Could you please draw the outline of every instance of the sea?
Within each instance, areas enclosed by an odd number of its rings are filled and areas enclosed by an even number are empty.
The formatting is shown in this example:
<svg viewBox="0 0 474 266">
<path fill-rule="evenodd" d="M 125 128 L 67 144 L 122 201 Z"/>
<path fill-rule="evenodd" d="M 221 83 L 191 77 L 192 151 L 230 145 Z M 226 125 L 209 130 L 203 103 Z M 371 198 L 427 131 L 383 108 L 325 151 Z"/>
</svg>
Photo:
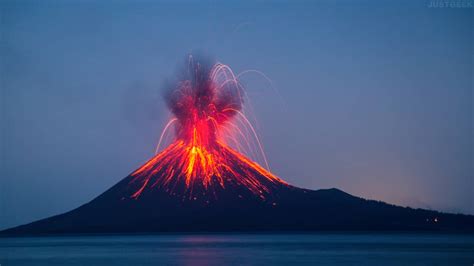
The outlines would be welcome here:
<svg viewBox="0 0 474 266">
<path fill-rule="evenodd" d="M 412 233 L 313 233 L 309 234 L 177 234 L 155 235 L 123 235 L 79 236 L 0 238 L 0 266 L 43 265 L 161 265 L 308 265 L 371 265 L 375 266 L 386 265 L 453 265 L 474 266 L 474 235 L 463 235 Z"/>
</svg>

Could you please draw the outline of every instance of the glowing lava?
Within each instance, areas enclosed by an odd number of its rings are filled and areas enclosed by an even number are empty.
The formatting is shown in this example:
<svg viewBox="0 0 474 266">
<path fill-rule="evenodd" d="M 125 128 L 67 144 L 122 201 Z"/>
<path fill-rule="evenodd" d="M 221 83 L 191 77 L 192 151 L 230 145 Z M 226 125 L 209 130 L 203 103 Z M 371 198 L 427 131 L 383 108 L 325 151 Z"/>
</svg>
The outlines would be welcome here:
<svg viewBox="0 0 474 266">
<path fill-rule="evenodd" d="M 244 92 L 240 83 L 229 67 L 221 63 L 211 64 L 195 61 L 191 56 L 182 75 L 171 87 L 165 97 L 173 116 L 166 126 L 161 135 L 157 150 L 170 126 L 175 126 L 175 140 L 165 149 L 159 153 L 132 174 L 133 178 L 131 182 L 138 189 L 130 196 L 136 199 L 148 190 L 157 189 L 164 189 L 173 195 L 181 195 L 185 198 L 194 199 L 203 195 L 216 195 L 216 191 L 231 187 L 240 189 L 244 188 L 263 199 L 271 192 L 272 187 L 287 184 L 256 163 L 231 148 L 231 144 L 240 151 L 246 149 L 250 152 L 259 153 L 266 164 L 262 148 L 254 129 L 242 110 L 243 106 Z"/>
</svg>

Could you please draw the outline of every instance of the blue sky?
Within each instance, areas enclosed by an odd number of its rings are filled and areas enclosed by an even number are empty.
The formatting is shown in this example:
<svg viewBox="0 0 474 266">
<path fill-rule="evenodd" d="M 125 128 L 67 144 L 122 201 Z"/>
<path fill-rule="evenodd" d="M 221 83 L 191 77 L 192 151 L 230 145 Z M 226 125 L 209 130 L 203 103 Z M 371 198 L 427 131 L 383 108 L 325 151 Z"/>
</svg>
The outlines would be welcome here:
<svg viewBox="0 0 474 266">
<path fill-rule="evenodd" d="M 474 214 L 472 103 L 473 76 L 473 8 L 428 8 L 429 1 L 347 1 L 325 2 L 294 1 L 204 2 L 191 1 L 167 2 L 32 1 L 2 1 L 0 8 L 1 126 L 0 229 L 67 211 L 90 200 L 126 176 L 153 155 L 153 150 L 168 114 L 161 96 L 162 83 L 173 74 L 187 53 L 198 49 L 229 65 L 237 72 L 256 69 L 266 74 L 273 82 L 275 90 L 261 76 L 249 74 L 243 78 L 258 121 L 258 127 L 272 171 L 294 185 L 314 189 L 336 187 L 355 195 L 401 205 Z"/>
</svg>

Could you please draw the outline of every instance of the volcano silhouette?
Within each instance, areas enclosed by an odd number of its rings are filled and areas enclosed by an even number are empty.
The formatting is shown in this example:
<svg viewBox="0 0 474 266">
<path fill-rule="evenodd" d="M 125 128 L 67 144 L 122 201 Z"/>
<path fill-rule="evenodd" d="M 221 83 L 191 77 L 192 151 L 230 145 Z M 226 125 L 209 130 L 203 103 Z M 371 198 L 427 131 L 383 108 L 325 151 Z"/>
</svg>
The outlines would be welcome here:
<svg viewBox="0 0 474 266">
<path fill-rule="evenodd" d="M 143 181 L 137 181 L 137 175 L 131 174 L 90 202 L 72 211 L 35 222 L 3 231 L 2 235 L 94 234 L 101 233 L 142 233 L 165 232 L 214 232 L 289 231 L 356 230 L 370 231 L 377 230 L 389 231 L 398 230 L 424 230 L 474 232 L 474 216 L 455 214 L 447 214 L 426 210 L 399 207 L 381 202 L 354 197 L 338 189 L 311 190 L 294 187 L 278 179 L 267 178 L 271 174 L 232 150 L 224 149 L 222 153 L 234 170 L 222 173 L 222 184 L 217 176 L 212 177 L 211 188 L 205 188 L 202 182 L 196 182 L 192 195 L 185 178 L 175 175 L 171 184 L 159 183 L 166 177 L 166 172 L 177 168 L 172 164 L 161 165 L 167 156 L 174 156 L 173 151 L 177 148 L 172 146 L 146 163 L 134 173 L 144 168 L 163 167 Z M 246 173 L 248 180 L 240 180 L 235 176 L 235 172 Z M 247 186 L 247 182 L 254 182 L 257 192 Z"/>
<path fill-rule="evenodd" d="M 175 139 L 169 146 L 128 176 L 92 201 L 69 212 L 0 232 L 5 235 L 100 233 L 189 232 L 242 231 L 296 231 L 319 230 L 421 230 L 474 231 L 474 216 L 464 215 L 444 214 L 432 211 L 398 207 L 384 203 L 355 197 L 336 189 L 316 190 L 301 189 L 290 185 L 244 155 L 239 149 L 258 147 L 263 154 L 260 142 L 243 109 L 244 92 L 238 80 L 229 67 L 220 63 L 209 64 L 190 57 L 182 74 L 165 95 L 165 99 L 173 117 L 165 127 L 159 142 L 172 124 L 175 128 Z"/>
</svg>

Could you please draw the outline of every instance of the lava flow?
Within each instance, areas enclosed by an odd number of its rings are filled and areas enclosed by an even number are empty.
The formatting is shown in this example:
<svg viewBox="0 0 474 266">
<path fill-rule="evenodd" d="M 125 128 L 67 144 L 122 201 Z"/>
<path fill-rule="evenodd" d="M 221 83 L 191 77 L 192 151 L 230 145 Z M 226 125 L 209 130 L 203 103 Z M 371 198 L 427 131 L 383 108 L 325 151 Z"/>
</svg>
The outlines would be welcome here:
<svg viewBox="0 0 474 266">
<path fill-rule="evenodd" d="M 236 76 L 228 66 L 220 63 L 210 64 L 196 60 L 190 56 L 182 75 L 170 87 L 165 96 L 167 104 L 173 116 L 166 126 L 161 135 L 157 149 L 172 126 L 175 128 L 174 141 L 166 148 L 134 172 L 130 183 L 135 188 L 131 196 L 135 200 L 148 191 L 155 189 L 163 189 L 172 195 L 176 195 L 195 200 L 203 195 L 216 195 L 216 191 L 226 189 L 230 187 L 246 190 L 263 199 L 270 194 L 273 187 L 285 185 L 286 183 L 255 162 L 242 154 L 245 150 L 251 155 L 258 154 L 266 165 L 266 160 L 260 142 L 254 129 L 244 113 L 243 108 L 245 93 Z"/>
</svg>

